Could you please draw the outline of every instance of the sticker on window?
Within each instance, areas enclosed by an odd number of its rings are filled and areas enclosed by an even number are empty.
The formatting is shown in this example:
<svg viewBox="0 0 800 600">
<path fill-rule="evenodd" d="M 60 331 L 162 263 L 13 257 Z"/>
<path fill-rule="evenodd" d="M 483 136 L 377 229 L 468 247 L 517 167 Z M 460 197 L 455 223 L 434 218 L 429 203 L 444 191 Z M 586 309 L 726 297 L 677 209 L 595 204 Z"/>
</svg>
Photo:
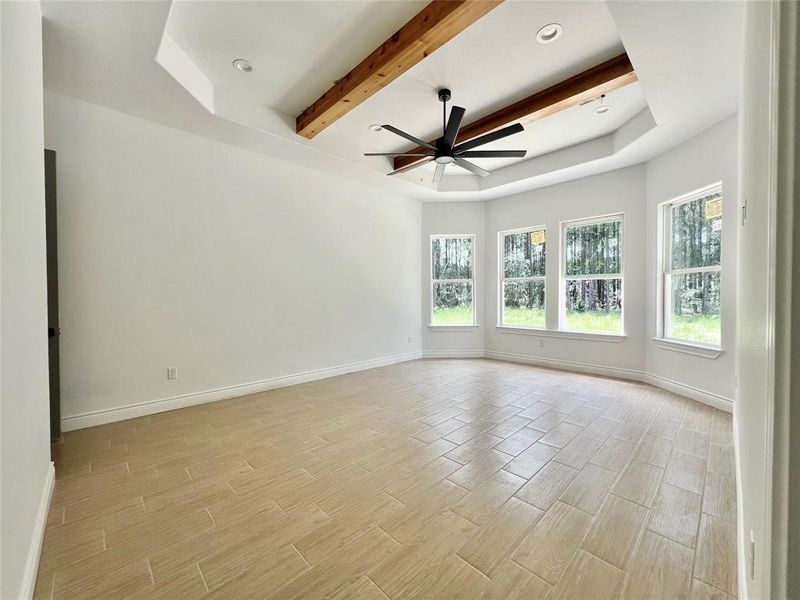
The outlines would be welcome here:
<svg viewBox="0 0 800 600">
<path fill-rule="evenodd" d="M 715 220 L 712 224 L 712 230 L 713 232 L 717 232 L 722 230 L 722 219 L 717 219 L 719 220 Z"/>
<path fill-rule="evenodd" d="M 707 199 L 705 202 L 705 213 L 706 219 L 713 219 L 718 218 L 722 216 L 722 201 L 721 197 L 717 196 Z"/>
<path fill-rule="evenodd" d="M 530 240 L 532 245 L 540 245 L 545 243 L 545 230 L 536 230 L 531 232 L 530 236 Z"/>
</svg>

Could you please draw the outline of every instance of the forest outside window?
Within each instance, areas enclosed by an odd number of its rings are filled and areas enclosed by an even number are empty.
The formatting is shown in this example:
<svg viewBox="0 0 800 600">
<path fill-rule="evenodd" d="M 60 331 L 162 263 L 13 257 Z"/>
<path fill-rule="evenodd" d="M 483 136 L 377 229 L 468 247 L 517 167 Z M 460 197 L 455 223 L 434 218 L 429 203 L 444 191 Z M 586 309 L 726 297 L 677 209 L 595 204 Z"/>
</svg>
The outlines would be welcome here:
<svg viewBox="0 0 800 600">
<path fill-rule="evenodd" d="M 544 226 L 499 233 L 502 253 L 501 276 L 501 299 L 500 326 L 535 328 L 545 328 L 545 279 L 546 257 L 546 231 Z"/>
<path fill-rule="evenodd" d="M 611 334 L 623 334 L 623 219 L 622 214 L 604 217 L 564 223 L 562 227 L 563 258 L 562 269 L 562 286 L 563 300 L 560 315 L 561 329 L 581 332 Z"/>
<path fill-rule="evenodd" d="M 663 338 L 719 348 L 721 344 L 721 248 L 722 226 L 722 191 L 720 185 L 716 185 L 664 205 L 663 221 L 664 225 L 663 290 Z"/>
<path fill-rule="evenodd" d="M 475 324 L 474 282 L 473 265 L 475 235 L 454 235 L 440 236 L 431 236 L 431 326 L 471 326 Z"/>
</svg>

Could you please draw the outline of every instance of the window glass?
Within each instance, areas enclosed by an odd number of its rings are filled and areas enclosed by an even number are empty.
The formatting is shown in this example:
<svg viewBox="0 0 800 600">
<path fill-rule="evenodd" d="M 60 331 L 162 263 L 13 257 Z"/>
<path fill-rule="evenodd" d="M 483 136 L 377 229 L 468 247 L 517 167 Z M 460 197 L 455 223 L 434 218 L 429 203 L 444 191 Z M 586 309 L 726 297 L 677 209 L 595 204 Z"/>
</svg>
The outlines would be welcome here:
<svg viewBox="0 0 800 600">
<path fill-rule="evenodd" d="M 436 238 L 432 240 L 433 280 L 446 279 L 472 279 L 472 248 L 473 240 L 469 238 Z"/>
<path fill-rule="evenodd" d="M 519 326 L 545 328 L 545 284 L 543 280 L 527 280 L 525 281 L 506 281 L 503 285 L 503 313 L 502 320 L 503 324 Z"/>
<path fill-rule="evenodd" d="M 456 237 L 431 237 L 431 266 L 432 270 L 431 293 L 431 325 L 473 325 L 475 312 L 474 308 L 473 253 L 475 239 L 471 236 L 460 236 Z"/>
<path fill-rule="evenodd" d="M 593 332 L 618 333 L 622 330 L 621 314 L 622 304 L 622 279 L 582 279 L 580 280 L 568 280 L 566 286 L 566 302 L 565 325 L 566 329 L 571 330 Z"/>
<path fill-rule="evenodd" d="M 562 327 L 567 330 L 595 333 L 619 333 L 623 331 L 622 309 L 623 305 L 622 216 L 614 216 L 607 218 L 581 222 L 567 223 L 563 230 L 563 254 L 564 258 L 562 283 L 565 296 L 565 303 L 562 308 Z"/>
<path fill-rule="evenodd" d="M 545 317 L 546 231 L 544 227 L 534 227 L 529 229 L 505 233 L 501 231 L 502 261 L 502 271 L 500 281 L 501 299 L 500 324 L 517 327 L 545 328 L 546 324 Z"/>
<path fill-rule="evenodd" d="M 664 249 L 663 270 L 664 313 L 662 317 L 664 337 L 694 343 L 719 347 L 721 343 L 721 289 L 722 189 L 718 186 L 688 199 L 684 199 L 664 205 L 665 234 L 666 240 Z"/>
<path fill-rule="evenodd" d="M 515 278 L 541 276 L 545 275 L 546 242 L 538 240 L 543 236 L 533 234 L 533 232 L 523 232 L 504 236 L 504 278 Z M 543 233 L 543 229 L 538 231 Z"/>
<path fill-rule="evenodd" d="M 721 262 L 721 205 L 717 216 L 710 218 L 706 216 L 706 208 L 707 204 L 712 210 L 712 215 L 717 213 L 716 203 L 721 201 L 721 194 L 717 193 L 708 196 L 680 204 L 671 208 L 671 262 L 673 270 L 709 266 L 719 266 Z"/>
<path fill-rule="evenodd" d="M 458 283 L 436 282 L 433 286 L 433 313 L 432 324 L 439 325 L 467 325 L 473 323 L 472 289 L 472 283 Z"/>
<path fill-rule="evenodd" d="M 719 346 L 721 341 L 720 278 L 720 271 L 714 272 L 688 273 L 670 276 L 670 286 L 671 312 L 669 316 L 669 337 L 677 339 Z"/>
<path fill-rule="evenodd" d="M 621 246 L 622 224 L 620 220 L 577 226 L 567 226 L 565 235 L 566 275 L 621 274 Z"/>
</svg>

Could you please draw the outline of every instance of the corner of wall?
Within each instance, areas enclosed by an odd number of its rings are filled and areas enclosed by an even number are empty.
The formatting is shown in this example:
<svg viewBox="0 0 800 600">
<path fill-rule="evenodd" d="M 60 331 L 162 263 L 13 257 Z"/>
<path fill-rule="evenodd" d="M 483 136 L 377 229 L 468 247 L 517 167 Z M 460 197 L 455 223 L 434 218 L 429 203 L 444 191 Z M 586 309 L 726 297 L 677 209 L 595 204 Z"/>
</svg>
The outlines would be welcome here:
<svg viewBox="0 0 800 600">
<path fill-rule="evenodd" d="M 48 466 L 33 526 L 33 531 L 28 550 L 19 596 L 20 600 L 31 600 L 34 594 L 37 577 L 49 510 L 55 483 L 55 465 L 51 462 Z"/>
</svg>

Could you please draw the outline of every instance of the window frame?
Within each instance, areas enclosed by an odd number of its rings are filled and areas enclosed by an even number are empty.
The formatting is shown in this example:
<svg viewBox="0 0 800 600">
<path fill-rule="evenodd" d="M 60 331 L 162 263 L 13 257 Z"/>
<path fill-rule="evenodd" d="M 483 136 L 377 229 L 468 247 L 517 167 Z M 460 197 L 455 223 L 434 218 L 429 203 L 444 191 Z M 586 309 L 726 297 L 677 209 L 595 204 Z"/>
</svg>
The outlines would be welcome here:
<svg viewBox="0 0 800 600">
<path fill-rule="evenodd" d="M 718 193 L 723 201 L 723 219 L 725 207 L 722 182 L 719 181 L 659 204 L 659 214 L 660 252 L 658 268 L 658 303 L 656 331 L 658 335 L 655 339 L 661 347 L 712 358 L 719 356 L 722 351 L 722 309 L 723 305 L 722 288 L 723 277 L 722 266 L 722 239 L 720 239 L 720 264 L 716 266 L 672 269 L 672 208 Z M 706 272 L 718 272 L 720 276 L 720 344 L 717 345 L 671 337 L 668 334 L 670 328 L 672 307 L 671 292 L 671 276 Z M 692 348 L 703 352 L 692 352 Z"/>
<path fill-rule="evenodd" d="M 625 322 L 625 287 L 624 275 L 626 262 L 625 225 L 625 212 L 615 212 L 591 217 L 560 221 L 559 260 L 559 295 L 558 328 L 560 332 L 590 336 L 596 335 L 601 336 L 626 337 Z M 566 282 L 573 280 L 596 280 L 599 279 L 619 279 L 621 286 L 620 330 L 612 333 L 608 332 L 579 330 L 566 328 Z M 570 227 L 578 227 L 609 222 L 618 220 L 621 224 L 620 245 L 620 272 L 612 274 L 566 275 L 566 230 Z"/>
<path fill-rule="evenodd" d="M 477 234 L 432 234 L 429 236 L 428 255 L 429 279 L 430 288 L 429 293 L 429 313 L 428 326 L 432 329 L 454 330 L 478 327 L 477 316 L 477 302 L 475 280 L 476 268 Z M 434 291 L 436 283 L 469 283 L 471 287 L 472 307 L 472 323 L 460 324 L 437 324 L 433 322 L 434 304 Z M 470 269 L 471 279 L 434 279 L 433 254 L 433 242 L 438 239 L 470 239 L 472 243 L 472 248 Z"/>
<path fill-rule="evenodd" d="M 546 279 L 547 269 L 547 259 L 545 255 L 545 275 L 528 277 L 508 278 L 505 277 L 505 249 L 504 238 L 508 235 L 512 235 L 542 230 L 545 232 L 545 244 L 547 244 L 547 229 L 546 225 L 537 225 L 528 227 L 516 228 L 502 231 L 498 231 L 498 273 L 499 277 L 498 300 L 497 326 L 504 328 L 539 331 L 543 331 L 547 330 L 547 301 L 548 295 Z M 504 289 L 506 281 L 515 282 L 536 281 L 541 280 L 544 284 L 544 289 L 545 303 L 544 307 L 545 313 L 545 323 L 544 327 L 539 327 L 520 325 L 507 324 L 503 322 L 504 304 Z"/>
</svg>

